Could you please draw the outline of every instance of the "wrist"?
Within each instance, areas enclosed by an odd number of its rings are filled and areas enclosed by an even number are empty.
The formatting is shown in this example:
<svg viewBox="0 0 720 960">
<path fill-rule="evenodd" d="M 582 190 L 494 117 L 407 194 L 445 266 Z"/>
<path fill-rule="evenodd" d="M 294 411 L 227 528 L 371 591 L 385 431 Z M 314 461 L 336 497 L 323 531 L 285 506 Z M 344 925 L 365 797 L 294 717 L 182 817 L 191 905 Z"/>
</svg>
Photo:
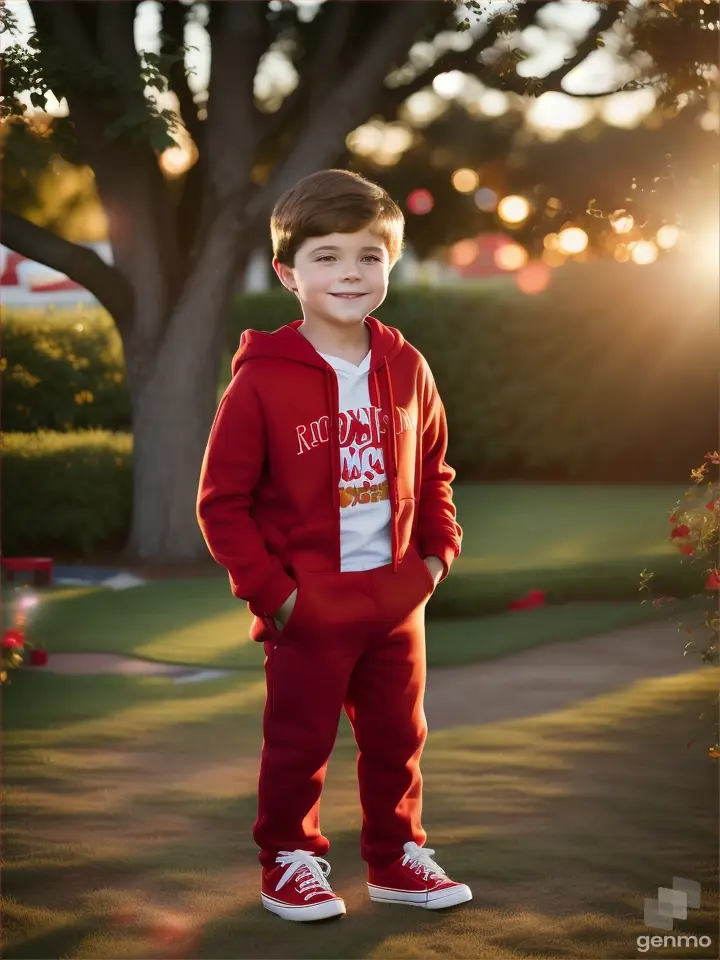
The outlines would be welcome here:
<svg viewBox="0 0 720 960">
<path fill-rule="evenodd" d="M 436 584 L 443 573 L 445 568 L 442 559 L 435 555 L 430 555 L 423 558 Z"/>
</svg>

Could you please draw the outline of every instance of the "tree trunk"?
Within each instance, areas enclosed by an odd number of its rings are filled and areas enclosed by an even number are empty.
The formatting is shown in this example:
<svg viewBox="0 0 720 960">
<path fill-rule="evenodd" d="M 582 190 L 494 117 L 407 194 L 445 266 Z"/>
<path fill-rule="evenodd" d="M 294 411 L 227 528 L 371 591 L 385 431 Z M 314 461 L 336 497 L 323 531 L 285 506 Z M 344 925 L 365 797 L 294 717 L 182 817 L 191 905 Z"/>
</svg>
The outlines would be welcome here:
<svg viewBox="0 0 720 960">
<path fill-rule="evenodd" d="M 209 556 L 196 519 L 196 500 L 202 459 L 217 406 L 217 387 L 223 350 L 226 346 L 230 320 L 229 295 L 235 270 L 222 270 L 228 277 L 218 277 L 218 270 L 207 264 L 201 278 L 195 277 L 194 296 L 178 304 L 178 313 L 171 320 L 167 335 L 155 357 L 143 356 L 142 348 L 129 342 L 125 348 L 132 407 L 133 439 L 133 503 L 130 538 L 125 553 L 126 560 L 170 565 L 201 560 Z M 242 253 L 239 262 L 246 262 L 248 254 Z M 204 309 L 197 309 L 198 302 L 204 302 Z"/>
</svg>

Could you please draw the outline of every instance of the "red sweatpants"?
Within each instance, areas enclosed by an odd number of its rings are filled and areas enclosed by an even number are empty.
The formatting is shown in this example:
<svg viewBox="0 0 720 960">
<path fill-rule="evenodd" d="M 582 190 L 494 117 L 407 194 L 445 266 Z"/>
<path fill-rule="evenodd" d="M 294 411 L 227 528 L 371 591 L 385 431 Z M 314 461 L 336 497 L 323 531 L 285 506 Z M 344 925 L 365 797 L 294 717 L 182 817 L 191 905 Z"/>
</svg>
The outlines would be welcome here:
<svg viewBox="0 0 720 960">
<path fill-rule="evenodd" d="M 253 832 L 262 865 L 273 866 L 278 850 L 304 849 L 322 857 L 331 845 L 321 831 L 319 815 L 321 794 L 343 707 L 349 717 L 359 750 L 357 767 L 362 810 L 361 857 L 370 864 L 382 866 L 401 856 L 407 840 L 422 845 L 427 837 L 421 825 L 422 781 L 419 763 L 427 732 L 423 703 L 426 677 L 424 613 L 434 586 L 432 576 L 416 549 L 411 545 L 395 573 L 391 564 L 363 572 L 295 574 L 298 584 L 297 602 L 284 629 L 264 644 L 267 696 L 263 719 L 263 742 L 258 789 L 258 815 Z"/>
</svg>

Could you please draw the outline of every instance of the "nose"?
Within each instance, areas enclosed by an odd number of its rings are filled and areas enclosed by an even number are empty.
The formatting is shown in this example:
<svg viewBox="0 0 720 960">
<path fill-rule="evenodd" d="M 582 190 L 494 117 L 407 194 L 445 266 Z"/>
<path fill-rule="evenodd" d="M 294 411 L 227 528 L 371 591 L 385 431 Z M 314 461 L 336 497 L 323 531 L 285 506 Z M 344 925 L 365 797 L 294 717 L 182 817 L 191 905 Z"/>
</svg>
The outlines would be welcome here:
<svg viewBox="0 0 720 960">
<path fill-rule="evenodd" d="M 354 264 L 350 264 L 344 269 L 343 274 L 343 279 L 349 281 L 360 281 L 360 272 L 358 267 Z"/>
</svg>

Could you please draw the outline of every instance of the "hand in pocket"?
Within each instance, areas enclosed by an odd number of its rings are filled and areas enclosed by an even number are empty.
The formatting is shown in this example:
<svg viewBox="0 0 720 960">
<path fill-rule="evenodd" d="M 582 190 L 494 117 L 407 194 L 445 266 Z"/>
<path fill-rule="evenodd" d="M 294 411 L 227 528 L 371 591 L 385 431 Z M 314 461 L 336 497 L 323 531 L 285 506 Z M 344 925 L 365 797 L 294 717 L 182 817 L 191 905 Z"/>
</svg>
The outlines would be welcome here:
<svg viewBox="0 0 720 960">
<path fill-rule="evenodd" d="M 295 606 L 297 599 L 298 589 L 296 588 L 279 609 L 273 619 L 278 630 L 282 631 L 290 618 Z"/>
</svg>

